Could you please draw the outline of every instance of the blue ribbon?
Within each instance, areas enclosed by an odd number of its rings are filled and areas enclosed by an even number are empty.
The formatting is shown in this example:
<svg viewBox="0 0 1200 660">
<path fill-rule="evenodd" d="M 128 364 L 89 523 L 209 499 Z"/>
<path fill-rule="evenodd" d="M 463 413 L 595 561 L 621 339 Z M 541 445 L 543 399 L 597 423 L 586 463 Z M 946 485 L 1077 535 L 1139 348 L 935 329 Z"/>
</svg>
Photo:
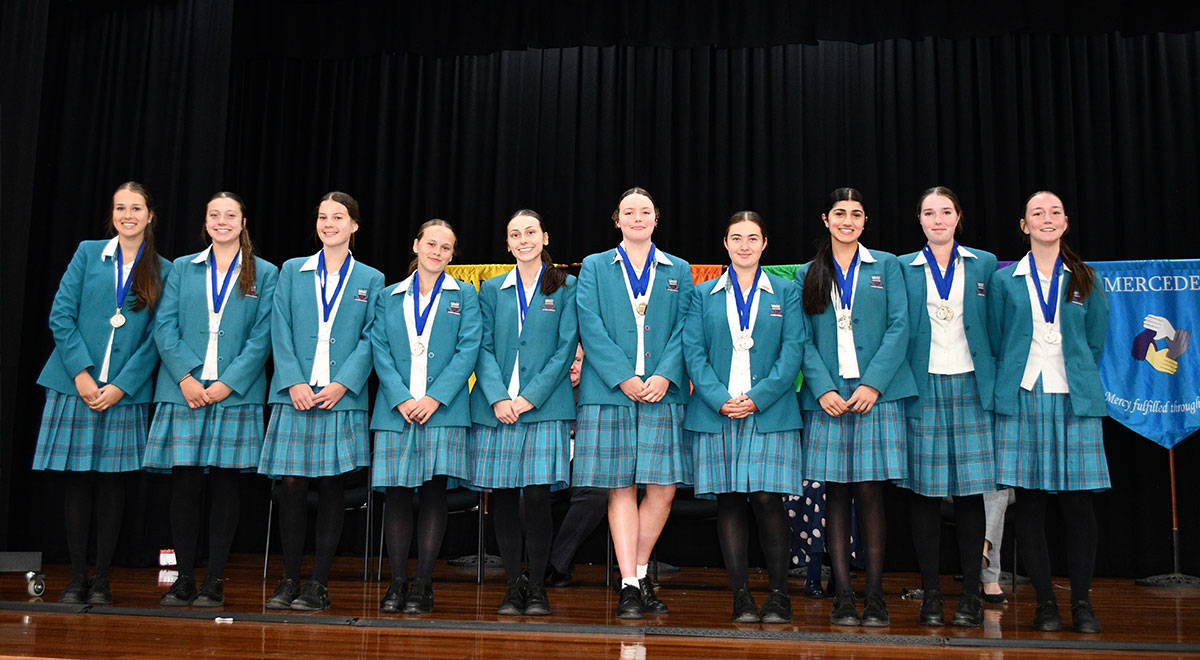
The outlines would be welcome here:
<svg viewBox="0 0 1200 660">
<path fill-rule="evenodd" d="M 927 244 L 922 250 L 927 260 L 934 283 L 940 298 L 948 301 L 952 285 L 958 254 L 958 243 L 954 241 L 950 259 L 944 275 L 941 270 L 931 249 Z"/>
<path fill-rule="evenodd" d="M 529 305 L 529 300 L 526 298 L 523 284 L 520 275 L 519 269 L 516 269 L 516 282 L 517 280 L 516 292 L 518 303 L 519 319 L 522 326 L 526 318 Z M 543 262 L 540 269 L 534 284 L 533 291 L 536 291 L 545 270 L 545 262 Z"/>
<path fill-rule="evenodd" d="M 441 288 L 446 275 L 444 271 L 439 275 L 430 294 L 430 301 L 423 311 L 420 308 L 419 300 L 420 298 L 420 282 L 419 271 L 414 271 L 413 293 L 412 297 L 414 310 L 414 317 L 416 333 L 419 336 L 423 334 L 425 326 L 431 310 Z"/>
<path fill-rule="evenodd" d="M 319 254 L 317 273 L 319 278 L 322 302 L 323 320 L 327 323 L 333 309 L 346 282 L 348 272 L 352 255 L 347 254 L 339 271 L 339 281 L 333 293 L 332 299 L 329 299 L 326 294 L 327 269 L 325 264 L 324 251 L 322 250 Z"/>
<path fill-rule="evenodd" d="M 840 294 L 841 307 L 847 310 L 851 308 L 853 297 L 853 291 L 855 283 L 854 278 L 859 256 L 857 250 L 844 276 L 839 265 L 834 259 L 835 275 Z"/>
<path fill-rule="evenodd" d="M 130 276 L 129 280 L 124 280 L 122 263 L 123 255 L 118 244 L 118 250 L 115 256 L 116 268 L 116 307 L 118 310 L 122 307 L 132 282 L 133 271 L 136 267 L 145 246 L 145 240 L 139 246 L 138 250 L 130 270 Z"/>
<path fill-rule="evenodd" d="M 1062 264 L 1061 254 L 1058 256 L 1050 277 L 1051 282 L 1049 286 L 1048 296 L 1043 296 L 1040 280 L 1032 252 L 1029 255 L 1030 271 L 1038 296 L 1044 319 L 1046 323 L 1052 324 L 1055 319 L 1060 279 L 1058 275 Z"/>
<path fill-rule="evenodd" d="M 619 244 L 617 249 L 621 257 L 625 272 L 630 284 L 630 287 L 635 298 L 645 294 L 649 285 L 649 277 L 651 266 L 655 260 L 656 250 L 655 246 L 652 242 L 646 261 L 640 274 L 636 273 L 624 248 Z"/>
<path fill-rule="evenodd" d="M 749 292 L 744 299 L 742 293 L 735 270 L 732 265 L 728 269 L 729 277 L 733 287 L 739 320 L 739 326 L 741 330 L 748 330 L 750 325 L 750 316 L 754 298 L 758 289 L 758 285 L 762 272 L 761 266 L 757 267 L 753 282 Z"/>
<path fill-rule="evenodd" d="M 214 313 L 220 312 L 228 290 L 232 275 L 240 259 L 240 251 L 236 254 L 230 265 L 223 282 L 218 291 L 217 282 L 217 265 L 215 256 L 215 252 L 210 250 L 210 270 L 211 289 L 213 308 Z"/>
</svg>

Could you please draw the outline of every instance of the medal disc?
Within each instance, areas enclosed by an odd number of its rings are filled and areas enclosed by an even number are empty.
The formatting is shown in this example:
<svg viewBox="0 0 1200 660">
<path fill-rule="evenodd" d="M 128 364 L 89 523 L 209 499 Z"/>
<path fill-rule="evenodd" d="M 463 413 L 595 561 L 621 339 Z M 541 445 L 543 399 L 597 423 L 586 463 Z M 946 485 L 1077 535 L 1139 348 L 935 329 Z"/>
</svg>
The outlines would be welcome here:
<svg viewBox="0 0 1200 660">
<path fill-rule="evenodd" d="M 647 302 L 640 302 L 636 307 L 637 314 L 644 316 L 646 312 L 647 306 Z"/>
<path fill-rule="evenodd" d="M 1053 329 L 1048 329 L 1044 336 L 1045 341 L 1050 344 L 1057 344 L 1061 339 L 1061 334 Z"/>
<path fill-rule="evenodd" d="M 851 317 L 847 314 L 844 314 L 839 317 L 837 322 L 838 328 L 843 329 L 852 329 Z"/>
<path fill-rule="evenodd" d="M 744 335 L 739 337 L 735 340 L 734 345 L 738 350 L 747 351 L 751 349 L 754 344 L 754 340 L 752 336 Z"/>
<path fill-rule="evenodd" d="M 410 343 L 410 347 L 412 355 L 415 356 L 421 355 L 425 351 L 425 347 L 423 342 L 419 341 L 413 341 Z"/>
<path fill-rule="evenodd" d="M 936 310 L 936 315 L 939 320 L 944 321 L 949 321 L 953 319 L 955 314 L 954 309 L 946 303 L 940 303 Z"/>
<path fill-rule="evenodd" d="M 126 319 L 120 311 L 118 310 L 110 319 L 110 325 L 114 328 L 120 328 L 126 323 Z"/>
</svg>

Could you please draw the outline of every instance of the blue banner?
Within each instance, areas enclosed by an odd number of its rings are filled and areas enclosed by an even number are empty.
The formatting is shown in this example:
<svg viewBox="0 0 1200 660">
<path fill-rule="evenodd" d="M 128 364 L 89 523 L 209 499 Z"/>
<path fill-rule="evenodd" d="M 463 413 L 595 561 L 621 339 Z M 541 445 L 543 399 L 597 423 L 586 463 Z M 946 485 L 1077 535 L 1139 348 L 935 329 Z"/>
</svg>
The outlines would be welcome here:
<svg viewBox="0 0 1200 660">
<path fill-rule="evenodd" d="M 1147 260 L 1143 261 L 1091 262 L 1103 284 L 1110 307 L 1105 348 L 1099 367 L 1110 416 L 1144 437 L 1169 449 L 1200 428 L 1200 346 L 1190 347 L 1191 336 L 1200 331 L 1200 260 Z"/>
</svg>

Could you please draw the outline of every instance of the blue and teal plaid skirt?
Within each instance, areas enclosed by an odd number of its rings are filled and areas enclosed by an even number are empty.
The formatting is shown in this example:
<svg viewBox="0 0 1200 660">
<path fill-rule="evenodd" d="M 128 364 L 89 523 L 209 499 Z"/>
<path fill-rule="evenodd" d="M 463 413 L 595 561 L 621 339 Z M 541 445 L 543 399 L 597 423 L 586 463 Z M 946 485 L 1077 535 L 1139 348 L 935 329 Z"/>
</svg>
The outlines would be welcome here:
<svg viewBox="0 0 1200 660">
<path fill-rule="evenodd" d="M 883 480 L 896 480 L 905 478 L 907 473 L 907 458 L 905 446 L 905 415 L 903 401 L 877 402 L 867 414 L 849 412 L 833 418 L 822 411 L 805 412 L 805 424 L 804 479 L 842 483 Z M 848 400 L 858 383 L 859 379 L 844 379 L 839 395 Z"/>
<path fill-rule="evenodd" d="M 471 487 L 477 489 L 498 489 L 523 487 L 529 485 L 549 484 L 553 492 L 570 486 L 570 421 L 556 420 L 530 423 L 500 424 L 494 427 L 474 424 L 470 433 L 470 449 L 473 475 Z"/>
<path fill-rule="evenodd" d="M 367 412 L 363 410 L 331 411 L 314 408 L 306 411 L 298 411 L 290 404 L 273 404 L 271 417 L 264 440 L 257 472 L 273 477 L 290 476 L 317 477 L 341 474 L 369 465 L 369 454 L 367 428 Z"/>
<path fill-rule="evenodd" d="M 695 493 L 699 495 L 737 492 L 744 493 L 759 491 L 786 493 L 799 492 L 801 480 L 803 451 L 800 430 L 768 433 L 755 432 L 754 415 L 741 419 L 725 418 L 722 433 L 692 433 L 695 474 Z"/>
<path fill-rule="evenodd" d="M 468 428 L 461 426 L 443 426 L 431 427 L 420 424 L 408 424 L 404 431 L 375 431 L 375 449 L 372 473 L 372 488 L 379 489 L 396 486 L 418 487 L 437 475 L 448 475 L 447 488 L 453 488 L 468 482 L 471 476 L 467 444 Z"/>
<path fill-rule="evenodd" d="M 975 495 L 995 491 L 993 418 L 991 413 L 982 408 L 974 372 L 953 375 L 929 374 L 929 392 L 921 401 L 921 419 L 908 421 L 907 453 L 908 459 L 908 476 L 896 484 L 923 496 L 934 497 Z"/>
<path fill-rule="evenodd" d="M 1098 491 L 1110 489 L 1111 485 L 1103 441 L 1101 417 L 1082 417 L 1072 414 L 1068 394 L 1045 394 L 1040 377 L 1031 392 L 1021 389 L 1017 398 L 1018 409 L 1015 415 L 996 415 L 996 481 L 998 485 L 1048 491 Z"/>
<path fill-rule="evenodd" d="M 687 405 L 658 402 L 654 403 L 635 403 L 631 406 L 604 404 L 580 405 L 576 432 L 572 486 L 622 488 L 637 484 L 683 485 L 692 483 L 691 445 L 682 427 Z"/>
<path fill-rule="evenodd" d="M 151 426 L 143 464 L 144 469 L 157 472 L 168 472 L 174 466 L 197 466 L 249 470 L 256 468 L 262 451 L 264 426 L 263 406 L 255 404 L 232 406 L 209 405 L 193 409 L 184 404 L 172 403 L 159 403 Z"/>
<path fill-rule="evenodd" d="M 102 412 L 92 411 L 80 396 L 46 389 L 46 399 L 32 464 L 33 470 L 120 472 L 140 470 L 149 424 L 149 404 L 130 404 L 113 406 Z"/>
</svg>

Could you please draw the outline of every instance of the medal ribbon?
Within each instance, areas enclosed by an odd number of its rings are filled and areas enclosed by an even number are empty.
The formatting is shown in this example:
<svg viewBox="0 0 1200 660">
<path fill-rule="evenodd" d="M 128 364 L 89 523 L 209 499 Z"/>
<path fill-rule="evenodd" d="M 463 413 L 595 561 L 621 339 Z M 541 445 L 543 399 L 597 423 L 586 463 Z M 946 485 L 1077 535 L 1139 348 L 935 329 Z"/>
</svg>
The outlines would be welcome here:
<svg viewBox="0 0 1200 660">
<path fill-rule="evenodd" d="M 858 253 L 856 252 L 844 276 L 840 267 L 834 259 L 834 263 L 836 280 L 840 293 L 840 300 L 842 309 L 850 310 L 852 302 L 855 280 L 854 280 L 856 268 L 858 263 Z"/>
<path fill-rule="evenodd" d="M 739 319 L 739 326 L 741 330 L 748 330 L 750 325 L 750 316 L 754 299 L 758 289 L 758 285 L 762 272 L 761 266 L 757 267 L 753 282 L 749 292 L 744 299 L 742 293 L 735 270 L 731 265 L 728 269 L 729 277 L 734 291 L 735 301 Z"/>
<path fill-rule="evenodd" d="M 425 326 L 434 303 L 439 293 L 446 275 L 444 271 L 439 275 L 430 294 L 430 300 L 423 311 L 420 308 L 420 280 L 419 271 L 414 271 L 413 275 L 414 279 L 412 297 L 414 309 L 414 318 L 416 334 L 421 337 L 424 333 Z"/>
<path fill-rule="evenodd" d="M 953 245 L 951 256 L 944 276 L 928 244 L 922 250 L 927 260 L 933 280 L 939 296 L 944 301 L 948 301 L 952 285 L 958 254 L 958 245 L 956 240 Z"/>
<path fill-rule="evenodd" d="M 1051 275 L 1048 295 L 1044 297 L 1040 281 L 1040 277 L 1038 273 L 1032 252 L 1029 257 L 1031 275 L 1036 289 L 1045 322 L 1049 324 L 1053 324 L 1056 312 L 1056 305 L 1058 300 L 1059 282 L 1059 271 L 1062 265 L 1061 255 L 1057 258 Z"/>
<path fill-rule="evenodd" d="M 526 297 L 523 283 L 522 283 L 519 270 L 518 269 L 516 279 L 517 281 L 516 292 L 518 303 L 519 318 L 522 328 L 525 321 L 530 301 Z M 543 262 L 533 286 L 531 293 L 536 292 L 545 269 L 545 262 Z"/>
<path fill-rule="evenodd" d="M 319 252 L 317 272 L 319 278 L 322 302 L 323 321 L 328 322 L 332 311 L 346 282 L 352 255 L 348 254 L 339 270 L 339 281 L 333 293 L 332 299 L 328 298 L 326 293 L 327 269 L 325 264 L 324 251 Z"/>
<path fill-rule="evenodd" d="M 130 270 L 130 276 L 129 280 L 125 280 L 123 274 L 123 266 L 121 262 L 123 257 L 115 257 L 116 267 L 116 307 L 119 312 L 122 307 L 131 285 L 132 281 L 133 272 L 145 246 L 145 240 L 139 246 L 138 250 Z M 118 255 L 121 254 L 118 244 Z"/>
<path fill-rule="evenodd" d="M 217 286 L 217 265 L 214 251 L 210 251 L 209 257 L 210 265 L 209 271 L 210 275 L 211 291 L 213 307 L 213 313 L 220 313 L 227 294 L 232 275 L 240 259 L 240 250 L 235 256 L 231 263 L 222 283 L 219 290 Z"/>
<path fill-rule="evenodd" d="M 617 249 L 621 257 L 625 272 L 629 282 L 632 293 L 635 298 L 642 296 L 646 293 L 649 285 L 649 277 L 651 266 L 655 260 L 656 250 L 656 246 L 652 243 L 645 263 L 640 274 L 637 274 L 631 263 L 629 258 L 622 245 L 618 244 Z"/>
</svg>

